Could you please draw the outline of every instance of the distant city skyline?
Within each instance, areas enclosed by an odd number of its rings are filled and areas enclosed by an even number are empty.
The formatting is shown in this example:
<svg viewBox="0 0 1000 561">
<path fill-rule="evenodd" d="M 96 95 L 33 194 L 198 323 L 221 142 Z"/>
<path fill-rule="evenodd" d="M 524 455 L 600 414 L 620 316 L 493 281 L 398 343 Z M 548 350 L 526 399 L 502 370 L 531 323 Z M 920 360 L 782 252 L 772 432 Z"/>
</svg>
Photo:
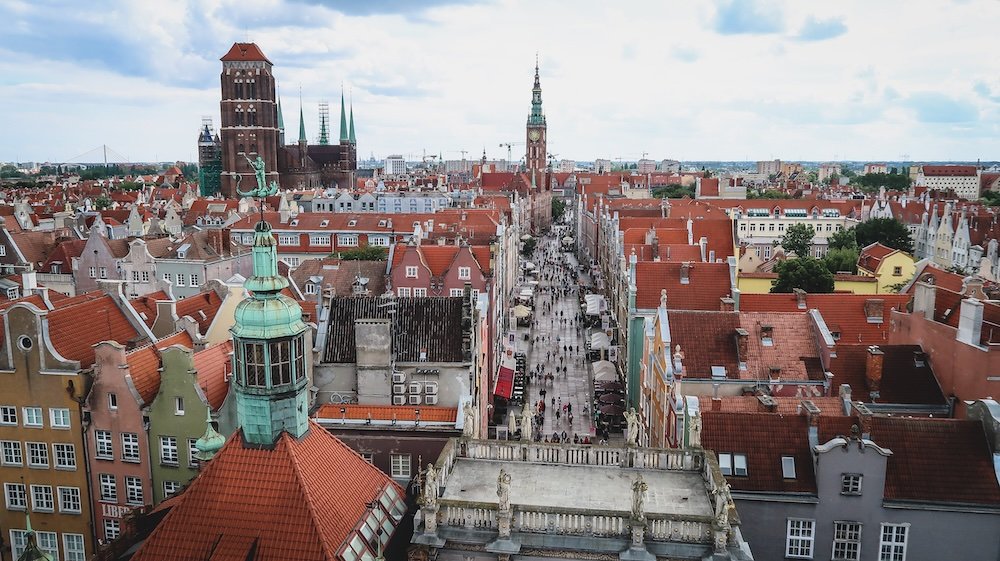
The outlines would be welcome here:
<svg viewBox="0 0 1000 561">
<path fill-rule="evenodd" d="M 147 1 L 100 1 L 97 6 L 62 2 L 43 4 L 14 0 L 0 3 L 7 29 L 0 42 L 0 101 L 9 111 L 0 147 L 0 160 L 64 162 L 105 144 L 134 161 L 197 160 L 196 142 L 202 116 L 211 116 L 218 127 L 220 58 L 235 41 L 255 41 L 276 66 L 286 130 L 298 131 L 300 91 L 309 140 L 319 136 L 318 102 L 338 103 L 342 85 L 355 110 L 359 159 L 397 154 L 417 160 L 424 151 L 451 160 L 479 158 L 485 148 L 489 160 L 507 158 L 506 142 L 521 142 L 529 109 L 536 51 L 539 55 L 549 150 L 558 160 L 675 159 L 683 161 L 826 160 L 882 161 L 993 160 L 1000 158 L 1000 60 L 989 56 L 993 22 L 1000 20 L 1000 3 L 987 0 L 861 2 L 809 4 L 788 1 L 728 0 L 689 2 L 533 2 L 517 0 L 347 1 L 322 0 L 176 1 L 169 7 Z M 523 156 L 523 145 L 513 146 L 514 160 Z"/>
</svg>

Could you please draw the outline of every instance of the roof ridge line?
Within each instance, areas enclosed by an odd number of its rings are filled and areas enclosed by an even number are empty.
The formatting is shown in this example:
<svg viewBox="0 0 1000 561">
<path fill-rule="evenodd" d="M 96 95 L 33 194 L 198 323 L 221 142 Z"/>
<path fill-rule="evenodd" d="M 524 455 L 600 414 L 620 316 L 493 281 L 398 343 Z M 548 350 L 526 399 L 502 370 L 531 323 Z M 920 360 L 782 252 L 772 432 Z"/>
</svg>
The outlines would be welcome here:
<svg viewBox="0 0 1000 561">
<path fill-rule="evenodd" d="M 304 483 L 306 480 L 296 452 L 291 445 L 293 438 L 288 432 L 282 432 L 279 442 L 287 438 L 289 442 L 282 443 L 286 448 L 288 458 L 290 459 L 299 491 L 304 495 L 306 506 L 310 514 L 310 526 L 319 538 L 319 542 L 329 559 L 336 559 L 338 556 L 336 551 L 331 551 L 328 543 L 318 525 L 319 513 L 315 507 L 312 494 Z M 308 438 L 310 431 L 319 430 L 330 436 L 328 432 L 308 419 L 307 422 L 309 426 L 307 432 L 302 435 L 301 440 Z"/>
</svg>

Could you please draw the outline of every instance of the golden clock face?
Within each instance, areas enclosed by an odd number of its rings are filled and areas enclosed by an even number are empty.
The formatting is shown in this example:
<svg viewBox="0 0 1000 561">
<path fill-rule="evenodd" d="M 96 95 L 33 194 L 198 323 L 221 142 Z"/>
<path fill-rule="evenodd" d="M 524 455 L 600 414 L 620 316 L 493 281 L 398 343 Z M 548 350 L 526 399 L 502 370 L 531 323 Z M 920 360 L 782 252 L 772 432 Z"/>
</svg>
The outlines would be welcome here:
<svg viewBox="0 0 1000 561">
<path fill-rule="evenodd" d="M 538 141 L 540 137 L 540 133 L 536 130 L 531 130 L 533 131 L 530 131 L 528 136 L 531 141 Z"/>
</svg>

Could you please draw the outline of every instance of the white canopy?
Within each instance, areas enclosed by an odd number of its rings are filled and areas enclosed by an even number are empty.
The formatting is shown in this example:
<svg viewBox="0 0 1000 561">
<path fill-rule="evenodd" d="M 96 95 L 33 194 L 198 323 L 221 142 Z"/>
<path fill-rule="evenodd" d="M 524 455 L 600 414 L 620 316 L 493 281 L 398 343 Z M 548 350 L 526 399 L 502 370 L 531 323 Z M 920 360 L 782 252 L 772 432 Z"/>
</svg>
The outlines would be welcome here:
<svg viewBox="0 0 1000 561">
<path fill-rule="evenodd" d="M 610 340 L 607 334 L 603 332 L 596 332 L 591 334 L 590 339 L 590 348 L 596 350 L 608 349 L 610 346 Z"/>
<path fill-rule="evenodd" d="M 586 311 L 587 315 L 600 315 L 601 311 L 606 310 L 607 308 L 604 296 L 596 294 L 589 294 L 585 296 L 586 306 Z"/>
<path fill-rule="evenodd" d="M 592 366 L 594 374 L 594 378 L 595 382 L 617 381 L 617 374 L 616 369 L 613 363 L 609 361 L 602 361 L 593 362 Z"/>
<path fill-rule="evenodd" d="M 531 314 L 531 309 L 526 306 L 522 305 L 517 305 L 513 307 L 512 311 L 515 318 L 528 318 Z"/>
<path fill-rule="evenodd" d="M 523 265 L 524 268 L 527 269 L 533 269 L 536 267 L 533 263 L 529 261 L 525 261 Z"/>
<path fill-rule="evenodd" d="M 569 236 L 567 236 L 562 238 L 562 242 L 568 244 L 573 242 L 573 238 Z"/>
</svg>

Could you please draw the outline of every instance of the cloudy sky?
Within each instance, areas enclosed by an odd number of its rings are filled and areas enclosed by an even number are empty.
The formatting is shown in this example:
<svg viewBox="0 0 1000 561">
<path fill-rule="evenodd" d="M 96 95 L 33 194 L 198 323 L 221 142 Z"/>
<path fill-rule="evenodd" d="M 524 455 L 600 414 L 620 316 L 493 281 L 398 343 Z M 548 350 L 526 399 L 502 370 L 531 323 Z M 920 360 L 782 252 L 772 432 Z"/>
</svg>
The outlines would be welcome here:
<svg viewBox="0 0 1000 561">
<path fill-rule="evenodd" d="M 622 1 L 590 0 L 119 0 L 0 0 L 0 102 L 5 108 L 0 160 L 67 161 L 104 144 L 133 161 L 196 159 L 196 137 L 202 115 L 218 119 L 219 59 L 235 41 L 254 40 L 276 66 L 287 129 L 297 132 L 300 90 L 310 137 L 318 135 L 317 103 L 327 99 L 335 106 L 343 84 L 353 98 L 360 156 L 400 153 L 418 159 L 423 150 L 457 160 L 464 149 L 472 156 L 506 157 L 502 142 L 523 142 L 536 51 L 539 55 L 550 151 L 559 157 L 581 160 L 648 157 L 699 160 L 787 159 L 926 160 L 1000 159 L 1000 57 L 996 56 L 997 0 L 845 0 L 841 1 L 721 0 Z"/>
</svg>

